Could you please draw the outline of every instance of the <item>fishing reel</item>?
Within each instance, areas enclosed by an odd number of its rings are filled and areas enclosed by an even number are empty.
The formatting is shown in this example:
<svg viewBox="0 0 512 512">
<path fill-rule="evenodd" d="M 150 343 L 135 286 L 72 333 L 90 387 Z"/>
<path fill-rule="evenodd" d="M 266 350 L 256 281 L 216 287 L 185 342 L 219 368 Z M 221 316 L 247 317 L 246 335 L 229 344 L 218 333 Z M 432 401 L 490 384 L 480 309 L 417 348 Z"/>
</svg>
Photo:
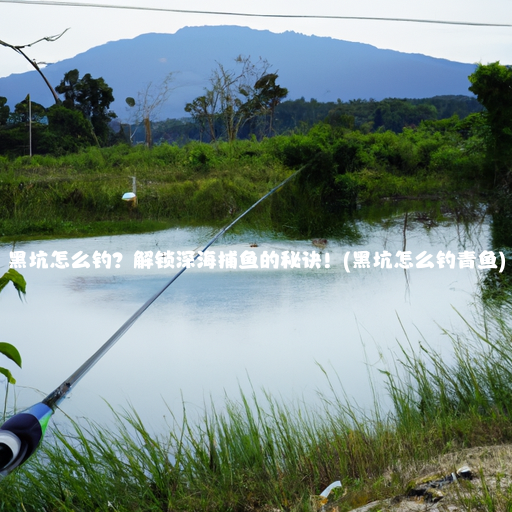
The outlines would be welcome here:
<svg viewBox="0 0 512 512">
<path fill-rule="evenodd" d="M 0 475 L 5 476 L 17 467 L 24 463 L 36 450 L 43 437 L 50 418 L 53 413 L 52 409 L 43 403 L 39 403 L 26 410 L 15 415 L 5 422 L 0 428 Z"/>
</svg>

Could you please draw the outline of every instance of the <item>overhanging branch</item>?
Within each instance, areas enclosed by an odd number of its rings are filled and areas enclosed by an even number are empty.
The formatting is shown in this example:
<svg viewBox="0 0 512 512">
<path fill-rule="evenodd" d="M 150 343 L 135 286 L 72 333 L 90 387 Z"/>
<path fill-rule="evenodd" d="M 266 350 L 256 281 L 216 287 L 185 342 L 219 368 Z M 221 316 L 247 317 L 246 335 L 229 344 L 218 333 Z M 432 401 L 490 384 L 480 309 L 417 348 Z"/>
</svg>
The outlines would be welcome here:
<svg viewBox="0 0 512 512">
<path fill-rule="evenodd" d="M 24 48 L 31 47 L 36 44 L 42 41 L 54 42 L 64 35 L 69 29 L 67 28 L 61 33 L 57 35 L 44 37 L 38 40 L 28 44 L 24 45 L 12 45 L 4 41 L 0 40 L 0 45 L 7 47 L 12 49 L 25 58 L 36 70 L 41 76 L 50 90 L 55 100 L 56 105 L 60 103 L 60 100 L 55 90 L 51 85 L 48 80 L 39 67 L 36 61 L 29 58 L 22 50 Z"/>
</svg>

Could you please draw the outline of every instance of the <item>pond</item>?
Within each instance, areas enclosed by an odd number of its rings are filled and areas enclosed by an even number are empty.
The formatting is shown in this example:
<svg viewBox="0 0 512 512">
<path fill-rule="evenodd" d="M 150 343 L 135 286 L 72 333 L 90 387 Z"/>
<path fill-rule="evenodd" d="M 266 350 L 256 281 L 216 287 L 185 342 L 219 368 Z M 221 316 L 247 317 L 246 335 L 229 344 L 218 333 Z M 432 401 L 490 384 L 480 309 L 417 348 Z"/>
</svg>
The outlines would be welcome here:
<svg viewBox="0 0 512 512">
<path fill-rule="evenodd" d="M 454 268 L 438 268 L 437 253 L 451 251 L 457 259 L 461 251 L 475 251 L 477 268 L 481 251 L 491 249 L 489 224 L 486 220 L 463 227 L 451 221 L 432 226 L 418 215 L 409 215 L 404 241 L 404 216 L 400 214 L 377 223 L 358 221 L 353 224 L 359 236 L 353 241 L 329 239 L 325 248 L 315 247 L 310 240 L 291 240 L 274 235 L 248 232 L 226 235 L 212 247 L 217 264 L 214 268 L 190 268 L 172 285 L 78 384 L 60 408 L 73 419 L 84 417 L 106 422 L 111 416 L 107 403 L 116 410 L 133 407 L 145 422 L 157 429 L 174 414 L 179 421 L 184 401 L 189 415 L 202 414 L 211 402 L 221 409 L 226 397 L 238 399 L 239 389 L 262 396 L 263 389 L 284 402 L 296 401 L 314 407 L 322 393 L 329 393 L 329 384 L 322 369 L 361 407 L 373 406 L 369 374 L 373 375 L 377 389 L 381 388 L 380 368 L 391 367 L 401 344 L 408 344 L 405 331 L 413 346 L 422 338 L 448 358 L 451 344 L 441 328 L 464 331 L 460 314 L 471 321 L 482 270 L 461 267 L 456 258 Z M 15 344 L 24 358 L 22 371 L 9 365 L 18 381 L 13 404 L 18 410 L 38 401 L 64 381 L 144 303 L 173 276 L 177 268 L 133 268 L 136 251 L 165 251 L 188 251 L 203 247 L 216 231 L 209 228 L 171 229 L 152 234 L 18 243 L 14 250 L 26 252 L 26 268 L 20 270 L 28 282 L 25 303 L 20 302 L 11 285 L 0 296 L 2 312 L 2 340 Z M 300 268 L 240 268 L 240 254 L 253 250 L 258 267 L 264 255 L 301 252 Z M 30 268 L 30 255 L 47 252 L 47 263 L 56 262 L 53 251 L 66 251 L 69 264 L 77 253 L 87 254 L 90 268 Z M 114 258 L 109 269 L 92 265 L 94 252 L 123 255 Z M 238 268 L 219 268 L 220 256 L 236 250 Z M 405 248 L 410 253 L 414 267 L 405 272 L 395 254 Z M 392 268 L 374 267 L 374 254 L 389 251 Z M 416 268 L 417 256 L 426 251 L 434 268 Z M 12 247 L 4 244 L 0 249 L 0 259 L 6 272 Z M 367 250 L 371 268 L 355 268 L 355 255 L 360 259 Z M 319 255 L 318 268 L 303 268 L 313 255 Z M 57 413 L 54 420 L 63 422 L 65 414 Z"/>
</svg>

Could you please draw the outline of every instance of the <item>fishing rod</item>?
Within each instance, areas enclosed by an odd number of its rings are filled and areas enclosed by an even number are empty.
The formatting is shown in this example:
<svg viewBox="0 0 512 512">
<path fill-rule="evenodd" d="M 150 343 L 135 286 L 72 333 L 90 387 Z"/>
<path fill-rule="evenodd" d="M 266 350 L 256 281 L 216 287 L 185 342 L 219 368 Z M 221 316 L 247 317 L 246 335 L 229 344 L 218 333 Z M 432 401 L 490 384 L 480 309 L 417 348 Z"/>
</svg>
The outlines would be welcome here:
<svg viewBox="0 0 512 512">
<path fill-rule="evenodd" d="M 60 385 L 40 402 L 10 418 L 0 428 L 0 478 L 5 476 L 17 467 L 23 464 L 35 451 L 43 439 L 50 419 L 59 404 L 74 387 L 124 334 L 149 307 L 188 267 L 184 266 L 157 292 L 138 309 L 100 348 Z M 201 251 L 194 252 L 193 262 L 234 225 L 259 204 L 291 180 L 310 164 L 306 164 L 268 192 L 255 203 L 230 223 L 219 231 L 204 247 Z"/>
</svg>

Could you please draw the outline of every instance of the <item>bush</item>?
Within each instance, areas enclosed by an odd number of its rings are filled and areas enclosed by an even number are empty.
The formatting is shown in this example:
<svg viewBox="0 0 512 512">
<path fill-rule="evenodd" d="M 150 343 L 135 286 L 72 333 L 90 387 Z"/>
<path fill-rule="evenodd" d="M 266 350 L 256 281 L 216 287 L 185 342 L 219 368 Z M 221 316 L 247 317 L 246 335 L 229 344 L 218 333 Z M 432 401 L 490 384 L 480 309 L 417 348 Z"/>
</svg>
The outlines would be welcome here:
<svg viewBox="0 0 512 512">
<path fill-rule="evenodd" d="M 215 148 L 209 144 L 201 143 L 191 143 L 186 146 L 185 161 L 186 165 L 188 165 L 195 171 L 205 174 L 209 172 L 215 165 L 216 161 Z"/>
</svg>

